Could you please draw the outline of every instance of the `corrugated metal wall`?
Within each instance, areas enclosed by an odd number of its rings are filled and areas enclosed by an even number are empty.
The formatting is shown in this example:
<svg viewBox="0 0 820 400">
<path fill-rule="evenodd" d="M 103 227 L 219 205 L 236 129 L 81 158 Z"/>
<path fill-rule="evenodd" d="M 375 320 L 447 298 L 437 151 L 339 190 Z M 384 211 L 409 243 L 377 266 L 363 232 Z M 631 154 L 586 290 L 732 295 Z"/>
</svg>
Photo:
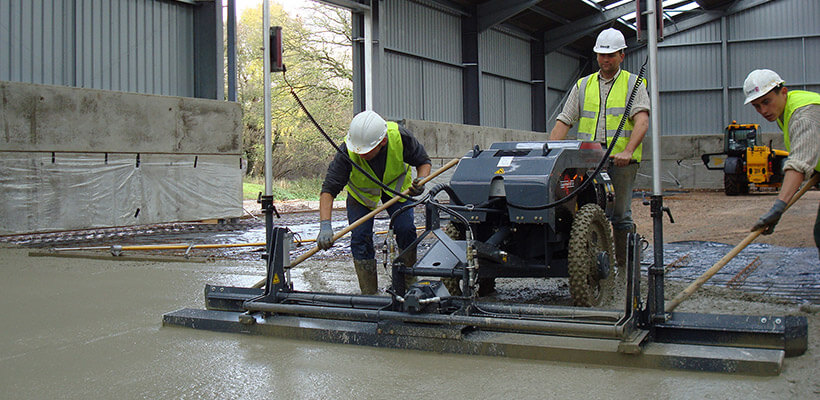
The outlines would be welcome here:
<svg viewBox="0 0 820 400">
<path fill-rule="evenodd" d="M 192 6 L 181 2 L 152 0 L 0 0 L 0 80 L 4 80 L 141 93 L 194 97 L 194 12 Z"/>
<path fill-rule="evenodd" d="M 528 41 L 494 29 L 490 29 L 481 33 L 479 37 L 479 62 L 482 73 L 481 100 L 481 124 L 485 126 L 530 130 L 532 126 L 531 70 L 530 45 Z"/>
<path fill-rule="evenodd" d="M 546 84 L 547 88 L 546 101 L 547 131 L 550 132 L 555 123 L 556 118 L 562 109 L 568 92 L 571 87 L 582 75 L 583 70 L 586 66 L 588 62 L 574 57 L 556 52 L 553 52 L 546 55 Z M 577 123 L 569 132 L 569 136 L 574 136 L 577 131 Z"/>
<path fill-rule="evenodd" d="M 408 118 L 457 123 L 463 123 L 463 98 L 461 54 L 461 17 L 411 1 L 397 1 L 383 4 L 384 13 L 380 22 L 382 29 L 382 44 L 385 51 L 384 64 L 384 83 L 390 95 L 386 97 L 383 112 L 388 119 Z M 528 41 L 497 30 L 488 30 L 479 35 L 479 61 L 482 73 L 481 86 L 481 125 L 530 130 L 532 122 L 531 97 L 530 45 Z"/>
<path fill-rule="evenodd" d="M 719 134 L 725 125 L 733 119 L 745 123 L 760 123 L 764 132 L 778 132 L 777 126 L 766 121 L 750 106 L 743 104 L 742 86 L 746 76 L 752 69 L 765 68 L 777 71 L 792 89 L 820 90 L 820 26 L 817 22 L 820 15 L 820 3 L 815 0 L 781 0 L 764 4 L 667 38 L 659 46 L 659 75 L 661 135 Z M 647 54 L 645 48 L 627 55 L 623 68 L 637 73 Z"/>
<path fill-rule="evenodd" d="M 665 135 L 712 134 L 721 132 L 724 125 L 733 119 L 763 124 L 765 131 L 776 131 L 776 126 L 763 120 L 751 107 L 743 105 L 741 87 L 747 73 L 756 68 L 769 68 L 778 71 L 792 88 L 820 91 L 820 26 L 817 19 L 820 14 L 820 2 L 813 0 L 780 0 L 772 1 L 666 38 L 659 50 L 659 83 L 660 94 L 661 133 Z M 462 123 L 463 115 L 461 49 L 461 17 L 408 0 L 383 3 L 384 16 L 381 25 L 383 32 L 385 87 L 390 89 L 385 112 L 389 118 L 412 118 L 446 122 Z M 532 123 L 530 42 L 507 32 L 491 29 L 480 34 L 479 43 L 481 125 L 531 130 Z M 551 129 L 563 103 L 565 94 L 587 63 L 594 61 L 554 52 L 546 55 L 546 101 L 547 131 Z M 647 54 L 644 49 L 627 54 L 624 68 L 637 73 Z"/>
<path fill-rule="evenodd" d="M 384 64 L 384 86 L 389 94 L 385 97 L 385 109 L 379 110 L 387 119 L 398 119 L 407 118 L 456 123 L 462 122 L 461 23 L 460 17 L 408 1 L 396 1 L 385 5 L 383 19 L 380 23 L 382 30 L 382 44 L 385 51 Z"/>
</svg>

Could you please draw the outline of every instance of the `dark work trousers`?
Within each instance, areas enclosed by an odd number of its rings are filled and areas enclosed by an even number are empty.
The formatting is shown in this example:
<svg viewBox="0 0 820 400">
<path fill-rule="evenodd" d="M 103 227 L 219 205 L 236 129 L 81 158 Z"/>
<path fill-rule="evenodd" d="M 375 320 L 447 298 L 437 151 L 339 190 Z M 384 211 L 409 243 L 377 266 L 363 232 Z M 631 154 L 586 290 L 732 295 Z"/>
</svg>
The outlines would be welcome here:
<svg viewBox="0 0 820 400">
<path fill-rule="evenodd" d="M 373 231 L 374 219 L 371 218 L 352 230 L 351 235 L 351 252 L 355 260 L 364 260 L 375 259 L 375 254 L 373 238 Z M 412 207 L 396 217 L 393 222 L 394 231 L 396 235 L 397 243 L 400 249 L 404 249 L 412 243 L 417 237 L 414 221 L 414 213 Z M 348 193 L 346 204 L 349 225 L 373 211 L 360 203 Z M 407 203 L 405 202 L 397 202 L 386 209 L 391 216 L 399 209 Z M 387 202 L 392 198 L 383 194 L 382 198 L 382 202 Z"/>
<path fill-rule="evenodd" d="M 615 193 L 614 213 L 610 219 L 614 230 L 632 231 L 633 225 L 631 206 L 632 196 L 634 184 L 639 167 L 638 162 L 621 167 L 610 165 L 607 171 L 611 178 Z"/>
<path fill-rule="evenodd" d="M 819 203 L 817 216 L 816 219 L 814 227 L 814 237 L 815 243 L 818 249 L 818 252 L 820 252 L 820 203 Z"/>
</svg>

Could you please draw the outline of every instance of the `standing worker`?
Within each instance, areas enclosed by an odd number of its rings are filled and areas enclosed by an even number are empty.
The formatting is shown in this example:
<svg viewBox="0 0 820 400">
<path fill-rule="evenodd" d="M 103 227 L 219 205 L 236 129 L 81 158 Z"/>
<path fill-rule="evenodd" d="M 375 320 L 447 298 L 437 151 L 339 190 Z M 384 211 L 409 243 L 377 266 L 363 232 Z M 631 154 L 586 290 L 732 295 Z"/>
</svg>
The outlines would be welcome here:
<svg viewBox="0 0 820 400">
<path fill-rule="evenodd" d="M 352 224 L 378 207 L 379 201 L 387 202 L 394 196 L 368 178 L 358 169 L 349 164 L 354 162 L 374 177 L 398 193 L 410 189 L 410 196 L 417 196 L 423 193 L 425 186 L 419 182 L 428 176 L 431 170 L 430 160 L 424 148 L 411 133 L 394 122 L 387 122 L 374 111 L 365 111 L 356 115 L 351 122 L 344 144 L 329 165 L 320 196 L 320 231 L 317 238 L 318 249 L 325 250 L 332 246 L 333 229 L 331 223 L 331 217 L 333 200 L 344 187 L 348 193 L 346 204 L 348 223 Z M 354 264 L 362 294 L 376 294 L 378 288 L 376 262 L 373 241 L 373 220 L 369 219 L 351 231 L 351 250 L 354 260 Z M 392 220 L 398 246 L 403 250 L 417 238 L 413 210 L 409 209 Z M 405 199 L 400 200 L 386 209 L 391 216 L 404 205 Z M 410 166 L 415 167 L 417 178 L 413 181 Z M 405 264 L 414 264 L 416 260 L 405 260 Z"/>
<path fill-rule="evenodd" d="M 784 176 L 778 196 L 772 208 L 755 223 L 751 230 L 755 231 L 764 227 L 763 234 L 771 234 L 783 213 L 787 204 L 798 190 L 802 182 L 820 170 L 820 94 L 814 92 L 795 90 L 789 91 L 784 85 L 785 81 L 774 71 L 765 69 L 751 71 L 745 80 L 743 88 L 746 98 L 744 104 L 751 103 L 757 112 L 770 122 L 776 121 L 783 133 L 785 146 L 789 155 L 783 166 Z M 820 252 L 820 206 L 814 227 L 814 241 Z"/>
<path fill-rule="evenodd" d="M 599 142 L 604 146 L 609 146 L 622 118 L 628 99 L 637 80 L 637 75 L 621 70 L 620 66 L 624 59 L 625 39 L 620 31 L 609 27 L 598 35 L 594 49 L 600 70 L 578 80 L 572 89 L 550 135 L 550 140 L 563 140 L 574 122 L 578 121 L 578 140 Z M 642 80 L 634 100 L 631 112 L 612 151 L 608 172 L 611 177 L 615 192 L 614 212 L 610 220 L 613 225 L 617 264 L 621 267 L 625 266 L 627 233 L 635 231 L 631 210 L 632 192 L 642 154 L 642 141 L 648 129 L 650 104 L 645 80 Z"/>
</svg>

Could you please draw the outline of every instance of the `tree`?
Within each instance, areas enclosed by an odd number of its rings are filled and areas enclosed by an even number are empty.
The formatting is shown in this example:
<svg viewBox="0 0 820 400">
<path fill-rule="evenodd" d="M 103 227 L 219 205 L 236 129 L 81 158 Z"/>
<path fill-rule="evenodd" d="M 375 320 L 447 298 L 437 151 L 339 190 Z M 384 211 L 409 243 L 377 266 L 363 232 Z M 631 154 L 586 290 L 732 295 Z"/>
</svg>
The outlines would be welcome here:
<svg viewBox="0 0 820 400">
<path fill-rule="evenodd" d="M 340 141 L 352 116 L 352 72 L 350 60 L 350 17 L 347 11 L 317 4 L 310 9 L 319 17 L 306 24 L 299 18 L 291 18 L 279 4 L 271 3 L 271 26 L 283 26 L 283 58 L 287 70 L 285 74 L 277 73 L 271 75 L 271 122 L 274 178 L 295 178 L 321 175 L 335 150 L 322 137 L 290 94 L 288 82 L 317 121 L 336 142 Z M 243 110 L 243 151 L 248 163 L 248 175 L 262 175 L 264 170 L 264 135 L 263 12 L 261 6 L 247 10 L 240 16 L 237 26 L 237 99 Z"/>
</svg>

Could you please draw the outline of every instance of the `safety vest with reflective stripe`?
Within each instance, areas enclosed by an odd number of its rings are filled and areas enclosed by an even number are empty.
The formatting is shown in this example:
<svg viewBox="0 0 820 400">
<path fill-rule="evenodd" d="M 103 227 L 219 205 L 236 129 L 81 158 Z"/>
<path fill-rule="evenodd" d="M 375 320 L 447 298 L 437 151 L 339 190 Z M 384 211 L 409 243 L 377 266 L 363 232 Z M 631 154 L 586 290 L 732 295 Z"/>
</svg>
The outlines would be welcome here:
<svg viewBox="0 0 820 400">
<path fill-rule="evenodd" d="M 398 127 L 395 122 L 387 122 L 387 135 L 388 141 L 386 162 L 384 174 L 382 181 L 385 185 L 392 187 L 396 192 L 402 192 L 410 187 L 412 182 L 412 176 L 409 165 L 403 160 L 403 145 Z M 354 167 L 351 171 L 346 189 L 350 195 L 360 203 L 371 209 L 377 208 L 383 190 L 378 184 L 373 182 Z M 348 149 L 348 153 L 353 162 L 360 166 L 372 176 L 377 177 L 370 166 L 362 157 Z M 405 199 L 399 199 L 401 203 Z"/>
<path fill-rule="evenodd" d="M 782 121 L 778 118 L 777 122 L 783 133 L 785 146 L 787 151 L 791 151 L 790 146 L 789 132 L 788 130 L 790 119 L 794 111 L 804 106 L 811 104 L 815 104 L 820 105 L 820 94 L 808 91 L 795 90 L 787 92 L 787 98 Z M 820 172 L 820 159 L 814 169 Z"/>
<path fill-rule="evenodd" d="M 600 109 L 600 97 L 598 72 L 578 80 L 579 104 L 582 105 L 580 114 L 577 139 L 587 141 L 595 141 Z M 605 103 L 605 131 L 607 147 L 611 144 L 611 139 L 615 134 L 625 110 L 628 96 L 638 77 L 622 69 L 607 96 Z M 624 151 L 629 141 L 634 125 L 633 121 L 627 118 L 623 129 L 612 151 L 613 155 Z M 640 143 L 633 153 L 632 158 L 639 162 L 642 158 L 642 145 Z M 646 85 L 646 80 L 642 79 L 643 84 Z"/>
</svg>

